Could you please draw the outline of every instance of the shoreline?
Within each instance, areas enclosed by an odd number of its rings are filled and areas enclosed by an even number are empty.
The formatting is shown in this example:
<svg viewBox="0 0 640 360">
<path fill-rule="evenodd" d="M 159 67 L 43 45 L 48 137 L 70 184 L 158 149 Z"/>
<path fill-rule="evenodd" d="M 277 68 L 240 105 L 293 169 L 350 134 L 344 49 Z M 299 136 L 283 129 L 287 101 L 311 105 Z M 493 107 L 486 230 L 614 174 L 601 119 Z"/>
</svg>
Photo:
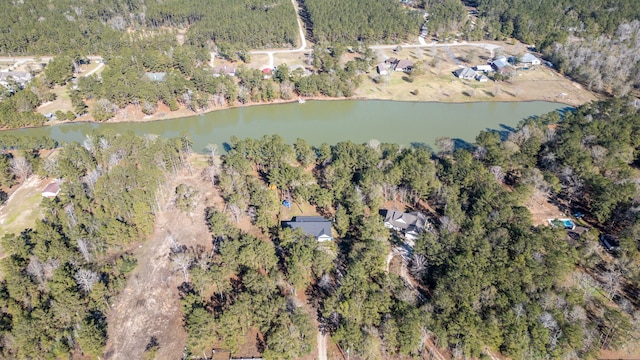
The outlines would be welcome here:
<svg viewBox="0 0 640 360">
<path fill-rule="evenodd" d="M 198 112 L 193 112 L 182 107 L 175 111 L 169 112 L 157 112 L 152 115 L 138 116 L 131 119 L 122 119 L 117 116 L 113 118 L 103 122 L 96 121 L 85 115 L 73 120 L 58 121 L 58 120 L 49 121 L 40 126 L 29 126 L 14 128 L 4 128 L 0 129 L 0 134 L 5 131 L 46 127 L 64 124 L 84 123 L 97 124 L 108 124 L 127 123 L 150 122 L 191 117 L 218 111 L 222 111 L 248 107 L 288 104 L 298 102 L 298 99 L 285 100 L 279 99 L 271 102 L 258 102 L 222 107 L 214 107 Z M 360 95 L 358 96 L 335 98 L 322 96 L 307 97 L 301 98 L 307 101 L 364 101 L 378 101 L 401 102 L 426 103 L 453 104 L 492 103 L 508 103 L 546 102 L 562 104 L 574 108 L 582 104 L 574 104 L 552 99 L 542 99 L 530 97 L 524 97 L 516 99 L 477 100 L 469 101 L 451 101 L 427 100 L 425 101 L 413 99 L 391 99 L 372 96 L 370 97 Z M 90 119 L 82 119 L 86 117 Z"/>
</svg>

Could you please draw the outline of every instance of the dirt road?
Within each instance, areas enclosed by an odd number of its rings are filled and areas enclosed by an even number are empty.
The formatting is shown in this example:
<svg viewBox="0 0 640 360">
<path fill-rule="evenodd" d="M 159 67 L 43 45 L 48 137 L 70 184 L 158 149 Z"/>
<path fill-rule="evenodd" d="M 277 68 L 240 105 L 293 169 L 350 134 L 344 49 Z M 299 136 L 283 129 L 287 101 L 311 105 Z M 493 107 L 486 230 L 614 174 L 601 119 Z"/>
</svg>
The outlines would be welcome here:
<svg viewBox="0 0 640 360">
<path fill-rule="evenodd" d="M 163 208 L 157 215 L 155 231 L 148 240 L 139 246 L 133 253 L 139 261 L 136 268 L 130 275 L 124 289 L 116 300 L 108 317 L 108 340 L 104 358 L 114 360 L 141 359 L 152 337 L 156 337 L 159 347 L 155 359 L 181 359 L 186 340 L 186 334 L 183 328 L 182 312 L 180 307 L 178 287 L 184 279 L 182 273 L 175 268 L 170 258 L 170 243 L 167 239 L 169 231 L 179 243 L 188 247 L 198 244 L 210 248 L 211 239 L 204 220 L 204 200 L 195 208 L 193 218 L 172 206 L 167 195 Z M 198 179 L 199 171 L 194 171 L 194 175 L 189 175 L 184 172 L 175 177 L 165 193 L 170 195 L 178 184 L 185 183 L 195 187 L 203 192 L 202 199 L 210 198 L 217 195 L 210 186 L 206 186 Z"/>
<path fill-rule="evenodd" d="M 323 335 L 319 329 L 317 333 L 318 354 L 318 360 L 327 360 L 327 352 L 326 335 Z"/>
</svg>

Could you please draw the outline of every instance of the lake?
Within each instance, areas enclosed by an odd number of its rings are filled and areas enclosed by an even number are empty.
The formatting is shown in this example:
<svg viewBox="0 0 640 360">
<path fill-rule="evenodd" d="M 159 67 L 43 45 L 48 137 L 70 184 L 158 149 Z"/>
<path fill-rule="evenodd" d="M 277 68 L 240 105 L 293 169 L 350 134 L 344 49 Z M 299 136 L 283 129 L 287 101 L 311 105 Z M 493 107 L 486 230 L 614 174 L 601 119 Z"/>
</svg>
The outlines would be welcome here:
<svg viewBox="0 0 640 360">
<path fill-rule="evenodd" d="M 504 131 L 518 124 L 521 120 L 553 111 L 571 109 L 568 105 L 541 101 L 527 102 L 430 103 L 369 100 L 335 100 L 331 101 L 308 101 L 304 103 L 291 103 L 237 108 L 188 117 L 148 122 L 114 123 L 70 123 L 36 128 L 2 131 L 0 135 L 5 134 L 32 136 L 49 136 L 59 142 L 82 141 L 86 135 L 97 129 L 107 129 L 119 132 L 133 131 L 137 134 L 155 134 L 166 137 L 189 135 L 193 141 L 195 151 L 204 152 L 208 143 L 221 145 L 234 136 L 241 138 L 251 137 L 258 138 L 264 135 L 278 134 L 292 144 L 297 138 L 303 138 L 313 145 L 318 145 L 324 142 L 331 144 L 348 140 L 358 143 L 364 143 L 371 139 L 407 145 L 422 144 L 433 146 L 437 137 L 449 137 L 457 139 L 459 143 L 472 142 L 481 130 L 490 129 Z"/>
</svg>

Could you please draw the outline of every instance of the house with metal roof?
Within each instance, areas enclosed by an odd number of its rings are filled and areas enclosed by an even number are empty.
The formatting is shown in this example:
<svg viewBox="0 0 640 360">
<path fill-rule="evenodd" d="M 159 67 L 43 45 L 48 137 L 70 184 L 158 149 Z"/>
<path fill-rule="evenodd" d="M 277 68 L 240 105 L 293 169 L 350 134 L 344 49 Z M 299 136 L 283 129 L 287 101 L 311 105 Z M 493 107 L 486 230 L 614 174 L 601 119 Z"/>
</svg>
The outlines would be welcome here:
<svg viewBox="0 0 640 360">
<path fill-rule="evenodd" d="M 502 72 L 506 70 L 510 66 L 506 57 L 504 56 L 500 56 L 492 61 L 491 64 L 495 71 L 500 72 Z"/>
<path fill-rule="evenodd" d="M 288 221 L 282 221 L 282 228 L 301 229 L 303 233 L 315 237 L 319 242 L 333 240 L 331 229 L 331 221 L 319 216 L 297 216 Z"/>
</svg>

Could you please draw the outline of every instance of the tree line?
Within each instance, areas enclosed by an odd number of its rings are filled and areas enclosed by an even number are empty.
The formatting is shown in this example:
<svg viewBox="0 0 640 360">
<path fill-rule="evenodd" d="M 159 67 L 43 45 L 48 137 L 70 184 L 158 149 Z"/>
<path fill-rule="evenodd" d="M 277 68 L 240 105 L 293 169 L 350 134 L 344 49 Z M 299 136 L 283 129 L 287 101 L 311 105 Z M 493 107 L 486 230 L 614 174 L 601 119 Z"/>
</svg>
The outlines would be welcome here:
<svg viewBox="0 0 640 360">
<path fill-rule="evenodd" d="M 186 29 L 186 42 L 199 47 L 206 47 L 213 43 L 244 44 L 251 47 L 277 47 L 295 45 L 298 31 L 294 8 L 287 0 L 265 1 L 248 0 L 244 1 L 213 0 L 167 1 L 111 0 L 88 4 L 67 0 L 31 0 L 26 3 L 18 2 L 7 4 L 0 18 L 6 29 L 0 35 L 0 54 L 12 56 L 25 55 L 45 55 L 59 54 L 66 51 L 78 51 L 85 54 L 117 54 L 138 37 L 126 33 L 130 29 L 135 34 L 163 33 L 163 28 Z"/>
</svg>

